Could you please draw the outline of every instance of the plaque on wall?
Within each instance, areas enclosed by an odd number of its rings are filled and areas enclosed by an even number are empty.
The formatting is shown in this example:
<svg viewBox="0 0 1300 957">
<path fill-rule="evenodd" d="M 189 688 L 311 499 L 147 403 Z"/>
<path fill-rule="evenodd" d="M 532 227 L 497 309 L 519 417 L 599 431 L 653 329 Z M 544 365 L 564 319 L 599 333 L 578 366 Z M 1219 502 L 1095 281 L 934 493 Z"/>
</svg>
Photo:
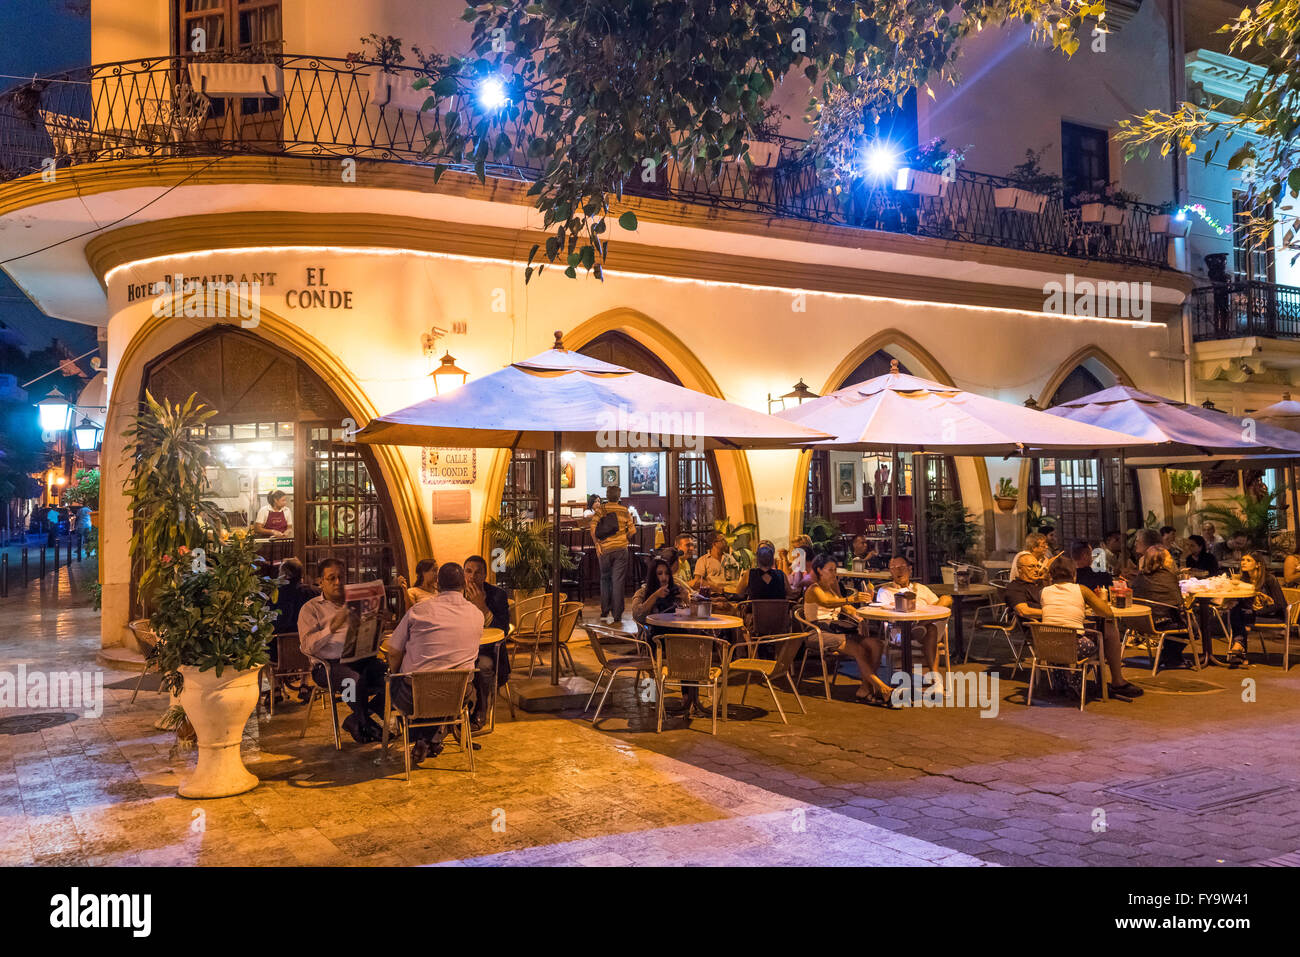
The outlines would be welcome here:
<svg viewBox="0 0 1300 957">
<path fill-rule="evenodd" d="M 427 486 L 446 485 L 473 485 L 476 479 L 476 449 L 468 448 L 445 448 L 427 447 L 422 449 L 421 466 L 422 483 Z"/>
<path fill-rule="evenodd" d="M 436 524 L 457 523 L 467 523 L 471 521 L 471 497 L 469 489 L 454 489 L 450 490 L 436 490 L 432 492 L 432 522 Z"/>
</svg>

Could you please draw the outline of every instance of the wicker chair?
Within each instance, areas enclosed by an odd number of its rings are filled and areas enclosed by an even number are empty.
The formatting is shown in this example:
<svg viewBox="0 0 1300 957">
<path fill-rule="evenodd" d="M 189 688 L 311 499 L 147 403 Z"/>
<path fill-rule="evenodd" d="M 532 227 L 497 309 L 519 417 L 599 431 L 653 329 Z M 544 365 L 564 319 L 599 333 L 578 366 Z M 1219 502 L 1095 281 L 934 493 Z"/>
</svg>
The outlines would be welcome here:
<svg viewBox="0 0 1300 957">
<path fill-rule="evenodd" d="M 584 625 L 591 647 L 601 667 L 590 696 L 584 708 L 584 713 L 589 709 L 599 690 L 602 679 L 609 679 L 592 718 L 593 727 L 596 723 L 615 680 L 622 674 L 631 673 L 638 684 L 643 673 L 655 679 L 658 668 L 657 652 L 652 642 L 645 638 L 631 635 L 613 628 L 603 629 L 593 625 Z M 621 642 L 633 646 L 626 652 L 615 655 L 607 653 L 602 638 L 608 638 L 612 642 Z"/>
<path fill-rule="evenodd" d="M 1200 671 L 1200 657 L 1196 650 L 1192 623 L 1195 616 L 1183 609 L 1151 600 L 1134 598 L 1136 603 L 1146 606 L 1150 611 L 1147 617 L 1129 625 L 1124 642 L 1125 647 L 1141 648 L 1145 650 L 1151 662 L 1151 672 L 1153 676 L 1157 673 L 1161 654 L 1166 639 L 1184 642 L 1193 652 L 1193 668 Z M 1162 609 L 1174 613 L 1183 612 L 1190 626 L 1160 630 L 1154 623 L 1155 612 Z M 1147 627 L 1142 628 L 1143 621 Z"/>
<path fill-rule="evenodd" d="M 128 628 L 132 633 L 138 643 L 146 649 L 146 660 L 136 684 L 130 703 L 135 703 L 145 677 L 151 670 L 158 670 L 157 666 L 147 660 L 151 656 L 158 641 L 152 630 L 149 619 L 137 619 L 128 623 Z"/>
<path fill-rule="evenodd" d="M 274 702 L 279 685 L 286 680 L 293 679 L 301 680 L 310 676 L 311 664 L 308 658 L 301 650 L 298 632 L 283 632 L 273 636 L 277 649 L 277 661 L 267 664 L 264 669 L 269 679 L 269 692 L 268 707 L 269 717 L 274 717 Z"/>
<path fill-rule="evenodd" d="M 1040 622 L 1029 622 L 1028 627 L 1032 637 L 1031 670 L 1027 692 L 1027 706 L 1032 706 L 1032 696 L 1037 674 L 1040 669 L 1049 674 L 1053 671 L 1078 672 L 1082 677 L 1080 695 L 1080 711 L 1084 710 L 1086 699 L 1086 686 L 1089 673 L 1094 671 L 1100 679 L 1100 662 L 1094 657 L 1081 658 L 1078 653 L 1078 632 L 1072 628 L 1044 624 Z M 1105 687 L 1103 678 L 1103 696 Z"/>
<path fill-rule="evenodd" d="M 745 674 L 745 683 L 741 699 L 743 705 L 752 678 L 756 675 L 761 677 L 766 684 L 783 723 L 789 724 L 772 684 L 773 679 L 785 679 L 789 685 L 802 714 L 807 714 L 798 693 L 792 672 L 793 661 L 796 654 L 813 636 L 812 630 L 788 634 L 768 636 L 737 643 L 729 648 L 730 656 L 723 668 L 729 674 L 739 672 Z M 774 660 L 762 657 L 759 653 L 765 647 L 777 652 Z M 736 657 L 742 651 L 745 657 Z"/>
<path fill-rule="evenodd" d="M 790 601 L 783 599 L 758 599 L 739 602 L 737 608 L 746 625 L 746 631 L 751 638 L 790 634 L 792 609 Z"/>
<path fill-rule="evenodd" d="M 535 645 L 539 628 L 539 618 L 544 608 L 550 610 L 552 595 L 547 593 L 519 600 L 510 606 L 512 618 L 509 639 L 512 646 L 510 651 L 512 665 L 516 656 L 524 647 Z"/>
<path fill-rule="evenodd" d="M 794 612 L 794 617 L 798 630 L 809 635 L 805 642 L 805 654 L 801 662 L 798 674 L 795 679 L 796 683 L 802 682 L 804 670 L 811 652 L 816 649 L 821 666 L 821 672 L 826 700 L 832 701 L 831 687 L 838 674 L 840 664 L 845 656 L 841 652 L 826 648 L 823 631 L 807 621 L 800 612 Z"/>
<path fill-rule="evenodd" d="M 1267 657 L 1267 651 L 1264 645 L 1264 634 L 1268 633 L 1275 637 L 1280 637 L 1284 640 L 1283 659 L 1284 673 L 1289 670 L 1289 650 L 1291 638 L 1300 625 L 1300 588 L 1283 588 L 1282 590 L 1287 602 L 1285 619 L 1281 622 L 1258 622 L 1250 629 L 1252 633 L 1259 633 L 1261 648 Z M 1283 633 L 1280 636 L 1276 634 L 1279 630 Z"/>
<path fill-rule="evenodd" d="M 530 654 L 529 667 L 529 678 L 533 676 L 536 663 L 541 660 L 541 651 L 550 646 L 552 639 L 552 610 L 549 601 L 536 617 L 535 627 L 529 632 L 521 631 L 513 635 L 517 652 L 527 648 Z M 572 674 L 578 675 L 568 644 L 583 606 L 580 602 L 563 602 L 560 609 L 559 634 L 559 655 Z"/>
<path fill-rule="evenodd" d="M 664 712 L 664 693 L 666 686 L 704 688 L 712 689 L 712 734 L 717 734 L 717 710 L 721 687 L 726 678 L 726 670 L 713 664 L 715 651 L 725 666 L 728 644 L 724 639 L 706 635 L 665 634 L 660 636 L 664 651 L 657 678 L 658 709 L 657 730 L 662 731 Z"/>
<path fill-rule="evenodd" d="M 470 723 L 470 710 L 467 694 L 475 669 L 452 670 L 425 671 L 388 675 L 385 693 L 385 712 L 382 746 L 386 757 L 388 752 L 390 721 L 396 717 L 402 732 L 406 779 L 409 783 L 411 770 L 409 732 L 412 727 L 434 727 L 459 724 L 460 745 L 467 755 L 469 771 L 474 772 L 474 759 Z M 409 714 L 393 707 L 392 698 L 392 682 L 399 678 L 410 678 L 413 705 Z"/>
</svg>

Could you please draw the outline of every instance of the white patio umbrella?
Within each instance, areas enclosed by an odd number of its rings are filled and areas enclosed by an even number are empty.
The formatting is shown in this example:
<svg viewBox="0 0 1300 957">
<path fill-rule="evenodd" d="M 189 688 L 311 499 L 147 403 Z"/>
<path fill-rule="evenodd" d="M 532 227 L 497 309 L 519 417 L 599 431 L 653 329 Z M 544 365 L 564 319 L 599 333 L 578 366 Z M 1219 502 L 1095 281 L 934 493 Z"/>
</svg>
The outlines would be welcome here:
<svg viewBox="0 0 1300 957">
<path fill-rule="evenodd" d="M 777 414 L 780 418 L 830 434 L 834 437 L 808 447 L 890 452 L 894 463 L 890 497 L 893 516 L 893 548 L 897 550 L 897 464 L 899 451 L 947 455 L 994 456 L 1020 456 L 1058 452 L 1117 448 L 1137 442 L 1133 436 L 1083 423 L 1064 422 L 1041 411 L 964 391 L 958 388 L 898 372 L 898 360 L 891 360 L 891 372 L 841 389 Z M 922 532 L 917 536 L 918 558 L 924 556 L 924 509 L 916 509 Z"/>
<path fill-rule="evenodd" d="M 1254 412 L 1250 416 L 1258 423 L 1296 433 L 1300 438 L 1300 402 L 1292 400 L 1289 392 L 1284 392 L 1281 401 Z M 1300 493 L 1297 488 L 1295 459 L 1290 459 L 1286 465 L 1287 483 L 1289 487 L 1293 519 L 1296 523 L 1297 532 L 1300 533 Z"/>
<path fill-rule="evenodd" d="M 1127 386 L 1115 386 L 1048 409 L 1048 414 L 1076 423 L 1091 424 L 1130 433 L 1142 441 L 1120 453 L 1120 473 L 1122 477 L 1126 455 L 1137 467 L 1195 463 L 1211 459 L 1300 454 L 1300 435 L 1265 423 L 1260 414 L 1240 417 L 1144 392 Z M 1125 506 L 1125 483 L 1120 481 L 1121 515 Z"/>
<path fill-rule="evenodd" d="M 376 444 L 554 450 L 552 483 L 554 518 L 552 605 L 553 643 L 551 660 L 552 684 L 558 684 L 560 472 L 562 448 L 578 451 L 639 451 L 788 448 L 827 437 L 822 433 L 705 394 L 564 349 L 560 332 L 555 332 L 555 348 L 466 383 L 447 395 L 440 395 L 372 420 L 357 434 L 360 442 Z"/>
</svg>

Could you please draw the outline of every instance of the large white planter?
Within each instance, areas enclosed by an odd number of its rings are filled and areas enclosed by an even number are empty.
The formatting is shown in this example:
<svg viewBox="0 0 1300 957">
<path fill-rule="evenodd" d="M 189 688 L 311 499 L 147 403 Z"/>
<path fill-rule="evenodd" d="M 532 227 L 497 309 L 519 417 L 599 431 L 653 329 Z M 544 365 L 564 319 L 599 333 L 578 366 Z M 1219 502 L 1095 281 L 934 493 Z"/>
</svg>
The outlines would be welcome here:
<svg viewBox="0 0 1300 957">
<path fill-rule="evenodd" d="M 762 141 L 749 141 L 749 157 L 755 167 L 776 167 L 780 154 L 780 145 Z"/>
<path fill-rule="evenodd" d="M 1041 214 L 1045 206 L 1048 197 L 1043 194 L 1039 194 L 1015 187 L 1001 187 L 994 189 L 995 207 L 1002 209 L 1010 209 L 1035 214 Z"/>
<path fill-rule="evenodd" d="M 940 173 L 918 170 L 905 167 L 899 169 L 896 181 L 896 189 L 911 192 L 918 195 L 931 196 L 943 196 L 946 192 L 947 182 Z"/>
<path fill-rule="evenodd" d="M 432 85 L 426 85 L 420 89 L 414 89 L 411 85 L 417 77 L 410 73 L 396 73 L 376 72 L 369 75 L 370 96 L 369 101 L 372 105 L 411 112 L 420 112 L 428 98 L 432 95 Z"/>
<path fill-rule="evenodd" d="M 283 97 L 283 71 L 277 64 L 270 63 L 226 62 L 215 61 L 190 63 L 188 67 L 192 85 L 207 96 L 248 96 Z"/>
<path fill-rule="evenodd" d="M 1185 215 L 1181 220 L 1171 214 L 1156 214 L 1149 217 L 1149 231 L 1154 234 L 1161 234 L 1176 237 L 1185 237 L 1190 229 L 1191 223 L 1190 218 Z"/>
<path fill-rule="evenodd" d="M 201 672 L 194 666 L 183 666 L 179 669 L 184 679 L 180 702 L 196 732 L 198 760 L 195 772 L 178 790 L 180 796 L 188 798 L 215 798 L 239 794 L 256 787 L 260 780 L 248 771 L 242 762 L 240 747 L 244 728 L 258 700 L 260 668 L 241 671 L 226 668 L 219 679 L 214 670 Z"/>
</svg>

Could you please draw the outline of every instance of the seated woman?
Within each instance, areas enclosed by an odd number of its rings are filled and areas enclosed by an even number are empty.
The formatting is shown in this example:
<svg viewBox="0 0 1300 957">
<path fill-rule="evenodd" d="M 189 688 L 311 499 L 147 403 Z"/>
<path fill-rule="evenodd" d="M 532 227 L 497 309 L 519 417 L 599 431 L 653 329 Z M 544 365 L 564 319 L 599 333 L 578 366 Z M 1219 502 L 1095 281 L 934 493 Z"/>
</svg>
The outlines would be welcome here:
<svg viewBox="0 0 1300 957">
<path fill-rule="evenodd" d="M 420 602 L 433 597 L 437 594 L 437 583 L 438 566 L 434 558 L 421 559 L 417 564 L 414 576 L 417 583 L 411 587 L 403 576 L 398 576 L 397 584 L 404 589 L 408 608 L 412 607 Z"/>
<path fill-rule="evenodd" d="M 884 650 L 883 640 L 866 634 L 866 622 L 852 602 L 869 602 L 873 596 L 870 588 L 847 597 L 841 591 L 834 559 L 828 555 L 821 555 L 813 560 L 811 570 L 815 580 L 804 593 L 804 614 L 807 621 L 822 633 L 822 648 L 837 652 L 845 648 L 857 663 L 862 684 L 855 693 L 855 699 L 892 708 L 892 688 L 875 673 Z"/>
<path fill-rule="evenodd" d="M 785 600 L 788 596 L 788 584 L 785 574 L 775 566 L 775 551 L 770 544 L 763 544 L 756 552 L 756 567 L 749 569 L 747 577 L 739 590 L 741 600 Z"/>
<path fill-rule="evenodd" d="M 671 633 L 672 629 L 648 624 L 645 619 L 651 614 L 670 614 L 689 600 L 688 592 L 679 579 L 673 576 L 673 564 L 661 557 L 656 557 L 650 561 L 647 581 L 638 588 L 631 601 L 631 611 L 633 619 L 646 630 L 652 641 L 659 645 L 659 654 L 663 652 L 662 643 L 658 639 L 662 633 Z M 708 716 L 699 701 L 698 688 L 686 687 L 682 689 L 682 706 L 673 709 L 675 714 L 691 710 L 699 716 Z"/>
<path fill-rule="evenodd" d="M 1235 602 L 1229 613 L 1232 640 L 1229 653 L 1231 663 L 1238 664 L 1244 659 L 1246 628 L 1253 626 L 1259 618 L 1278 623 L 1285 619 L 1287 602 L 1280 583 L 1268 568 L 1268 557 L 1262 552 L 1255 551 L 1244 555 L 1241 560 L 1241 581 L 1253 584 L 1255 593 L 1252 598 Z"/>
<path fill-rule="evenodd" d="M 805 589 L 814 583 L 815 579 L 811 571 L 811 565 L 815 557 L 811 538 L 807 535 L 802 535 L 794 539 L 789 550 L 783 549 L 777 554 L 777 566 L 786 576 L 791 595 L 797 596 L 802 594 Z"/>
<path fill-rule="evenodd" d="M 1192 534 L 1187 537 L 1187 547 L 1184 557 L 1185 566 L 1192 572 L 1195 577 L 1214 577 L 1221 573 L 1220 566 L 1218 560 L 1211 551 L 1204 537 L 1198 534 Z M 1300 565 L 1297 565 L 1297 581 L 1300 581 Z M 1288 556 L 1289 563 L 1296 556 Z"/>
<path fill-rule="evenodd" d="M 1300 587 L 1300 543 L 1285 557 L 1281 583 L 1285 587 Z"/>
<path fill-rule="evenodd" d="M 1174 560 L 1163 546 L 1149 548 L 1139 561 L 1138 570 L 1129 581 L 1134 597 L 1149 602 L 1158 603 L 1152 609 L 1152 621 L 1158 629 L 1186 628 L 1185 607 Z M 1184 653 L 1186 643 L 1172 639 L 1165 639 L 1159 663 L 1160 668 L 1185 668 Z"/>
<path fill-rule="evenodd" d="M 1096 655 L 1098 637 L 1103 639 L 1106 661 L 1111 677 L 1109 692 L 1113 695 L 1132 698 L 1143 695 L 1142 689 L 1125 680 L 1122 669 L 1122 646 L 1111 608 L 1090 589 L 1075 582 L 1076 569 L 1073 561 L 1061 556 L 1051 563 L 1048 572 L 1049 583 L 1042 588 L 1040 593 L 1041 621 L 1045 624 L 1074 629 L 1078 634 L 1078 651 L 1080 659 Z M 1102 634 L 1085 626 L 1085 615 L 1089 609 L 1103 622 Z"/>
</svg>

